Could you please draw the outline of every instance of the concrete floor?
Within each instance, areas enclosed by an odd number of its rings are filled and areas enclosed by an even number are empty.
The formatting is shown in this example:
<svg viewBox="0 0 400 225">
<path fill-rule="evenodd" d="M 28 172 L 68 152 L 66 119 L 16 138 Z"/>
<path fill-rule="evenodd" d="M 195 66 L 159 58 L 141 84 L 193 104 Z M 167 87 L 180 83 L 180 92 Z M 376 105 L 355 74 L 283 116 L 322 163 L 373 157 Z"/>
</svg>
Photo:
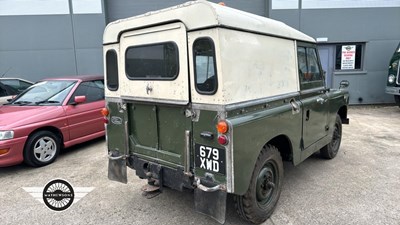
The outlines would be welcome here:
<svg viewBox="0 0 400 225">
<path fill-rule="evenodd" d="M 349 111 L 350 125 L 343 125 L 343 136 L 341 148 L 336 158 L 332 160 L 322 160 L 317 153 L 295 168 L 289 163 L 284 163 L 285 173 L 283 191 L 275 213 L 264 223 L 277 225 L 298 224 L 400 224 L 400 108 L 393 106 L 369 107 L 351 107 Z M 0 169 L 0 224 L 147 224 L 219 224 L 211 219 L 195 212 L 193 208 L 193 194 L 189 192 L 179 192 L 167 189 L 160 195 L 152 199 L 142 197 L 140 189 L 146 182 L 135 177 L 134 171 L 128 171 L 129 181 L 127 185 L 107 180 L 107 159 L 104 139 L 100 139 L 65 150 L 54 164 L 39 169 L 21 165 Z M 54 178 L 61 178 L 70 182 L 75 187 L 94 187 L 94 190 L 64 212 L 54 212 L 33 198 L 23 187 L 43 187 Z M 236 215 L 232 198 L 228 196 L 226 224 L 247 224 Z"/>
</svg>

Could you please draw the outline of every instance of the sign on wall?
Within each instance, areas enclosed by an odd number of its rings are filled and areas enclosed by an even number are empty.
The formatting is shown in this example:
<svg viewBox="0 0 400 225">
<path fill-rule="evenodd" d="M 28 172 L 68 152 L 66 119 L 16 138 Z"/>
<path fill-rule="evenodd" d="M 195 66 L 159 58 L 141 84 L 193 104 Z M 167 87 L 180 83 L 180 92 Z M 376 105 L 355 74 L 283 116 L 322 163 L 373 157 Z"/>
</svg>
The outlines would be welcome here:
<svg viewBox="0 0 400 225">
<path fill-rule="evenodd" d="M 355 69 L 355 61 L 356 49 L 356 45 L 343 45 L 342 47 L 341 66 L 341 70 L 344 70 Z"/>
</svg>

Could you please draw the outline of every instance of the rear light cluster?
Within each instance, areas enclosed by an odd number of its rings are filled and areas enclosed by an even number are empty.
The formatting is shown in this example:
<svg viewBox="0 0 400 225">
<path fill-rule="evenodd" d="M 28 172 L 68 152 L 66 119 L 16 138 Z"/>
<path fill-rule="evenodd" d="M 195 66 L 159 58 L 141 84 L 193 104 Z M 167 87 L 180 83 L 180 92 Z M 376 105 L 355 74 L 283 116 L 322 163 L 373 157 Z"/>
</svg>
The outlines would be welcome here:
<svg viewBox="0 0 400 225">
<path fill-rule="evenodd" d="M 216 127 L 218 132 L 218 142 L 220 145 L 224 145 L 224 146 L 228 144 L 229 142 L 229 138 L 227 136 L 228 130 L 229 132 L 229 127 L 228 123 L 224 120 L 220 120 L 222 121 L 219 121 Z"/>
<path fill-rule="evenodd" d="M 109 120 L 108 121 L 109 110 L 107 108 L 103 108 L 101 111 L 101 113 L 104 117 L 103 118 L 104 124 L 108 124 Z"/>
</svg>

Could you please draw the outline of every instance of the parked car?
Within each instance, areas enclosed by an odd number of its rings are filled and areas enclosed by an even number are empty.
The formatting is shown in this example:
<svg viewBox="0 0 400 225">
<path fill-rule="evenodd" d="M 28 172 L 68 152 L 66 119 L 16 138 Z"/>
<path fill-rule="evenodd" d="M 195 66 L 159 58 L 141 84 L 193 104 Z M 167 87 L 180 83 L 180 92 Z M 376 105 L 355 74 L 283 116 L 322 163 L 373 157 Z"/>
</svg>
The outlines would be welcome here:
<svg viewBox="0 0 400 225">
<path fill-rule="evenodd" d="M 8 100 L 14 98 L 12 97 L 20 93 L 32 85 L 33 85 L 33 82 L 17 78 L 0 78 L 0 105 L 1 105 L 8 102 Z"/>
<path fill-rule="evenodd" d="M 102 76 L 75 76 L 73 77 L 44 79 L 28 88 L 9 103 L 0 106 L 0 167 L 14 165 L 23 162 L 35 167 L 48 165 L 56 159 L 61 149 L 99 137 L 104 136 L 104 128 L 103 117 L 99 111 L 105 106 L 104 97 L 104 82 Z"/>
<path fill-rule="evenodd" d="M 284 183 L 283 159 L 297 166 L 318 150 L 325 159 L 333 159 L 339 151 L 342 135 L 342 124 L 348 124 L 347 111 L 349 93 L 345 88 L 349 85 L 348 81 L 341 81 L 341 89 L 327 88 L 318 54 L 316 40 L 280 22 L 206 1 L 193 1 L 188 3 L 139 16 L 109 23 L 105 29 L 103 40 L 106 78 L 106 109 L 102 110 L 106 120 L 107 145 L 109 156 L 108 178 L 127 184 L 127 169 L 134 169 L 137 176 L 148 181 L 142 189 L 147 197 L 154 197 L 162 188 L 167 187 L 181 191 L 186 188 L 194 190 L 195 209 L 199 212 L 210 216 L 221 223 L 225 221 L 227 193 L 232 194 L 237 211 L 242 218 L 257 224 L 261 223 L 271 216 L 277 204 Z"/>
</svg>

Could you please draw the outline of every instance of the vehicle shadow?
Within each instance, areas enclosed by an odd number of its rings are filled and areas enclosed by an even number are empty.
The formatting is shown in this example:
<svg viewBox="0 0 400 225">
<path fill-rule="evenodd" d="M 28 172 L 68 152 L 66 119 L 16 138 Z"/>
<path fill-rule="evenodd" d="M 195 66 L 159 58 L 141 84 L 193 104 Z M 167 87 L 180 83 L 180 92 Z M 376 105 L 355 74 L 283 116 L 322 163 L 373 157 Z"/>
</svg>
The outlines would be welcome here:
<svg viewBox="0 0 400 225">
<path fill-rule="evenodd" d="M 200 224 L 213 224 L 218 225 L 218 222 L 207 216 L 195 212 L 194 207 L 194 193 L 190 190 L 186 190 L 181 192 L 167 188 L 164 188 L 163 193 L 153 199 L 148 200 L 144 198 L 143 204 L 149 204 L 152 207 L 160 207 L 155 211 L 162 211 L 164 206 L 156 204 L 154 206 L 151 201 L 159 201 L 155 199 L 160 198 L 161 201 L 174 202 L 180 202 L 180 204 L 174 204 L 169 206 L 172 211 L 183 212 L 185 211 L 187 216 L 192 217 L 192 222 L 196 221 Z M 304 177 L 307 172 L 310 168 L 323 166 L 326 161 L 320 157 L 320 153 L 315 153 L 301 164 L 297 166 L 293 166 L 292 162 L 284 162 L 284 167 L 285 175 L 284 175 L 281 199 L 278 203 L 277 208 L 285 208 L 285 204 L 290 204 L 290 199 L 287 199 L 287 192 L 298 189 L 298 185 L 301 185 L 302 183 L 299 177 Z M 228 193 L 226 205 L 226 220 L 225 225 L 250 225 L 251 223 L 244 220 L 237 214 L 234 201 L 234 196 Z M 273 224 L 274 215 L 273 213 L 272 217 L 262 224 Z M 146 201 L 150 201 L 151 202 L 146 203 Z"/>
<path fill-rule="evenodd" d="M 68 148 L 62 148 L 58 157 L 63 158 L 61 157 L 66 157 L 72 154 L 75 154 L 79 152 L 84 151 L 88 148 L 92 147 L 100 143 L 105 141 L 105 137 L 101 137 L 75 145 Z"/>
<path fill-rule="evenodd" d="M 11 175 L 16 175 L 20 174 L 25 171 L 34 168 L 22 163 L 21 164 L 7 167 L 0 167 L 0 178 L 5 177 Z"/>
</svg>

